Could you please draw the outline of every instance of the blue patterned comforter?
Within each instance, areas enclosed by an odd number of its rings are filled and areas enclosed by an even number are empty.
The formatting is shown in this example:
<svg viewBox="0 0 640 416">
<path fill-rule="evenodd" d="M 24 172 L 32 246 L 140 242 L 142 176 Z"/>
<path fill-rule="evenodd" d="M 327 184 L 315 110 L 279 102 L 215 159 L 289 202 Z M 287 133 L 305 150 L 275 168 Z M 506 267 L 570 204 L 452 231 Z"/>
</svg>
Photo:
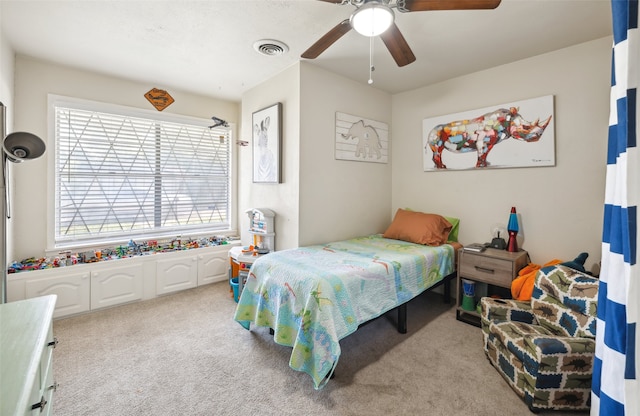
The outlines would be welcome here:
<svg viewBox="0 0 640 416">
<path fill-rule="evenodd" d="M 339 340 L 354 332 L 360 325 L 406 302 L 440 281 L 455 270 L 455 248 L 447 244 L 437 247 L 424 246 L 374 235 L 354 239 L 275 252 L 259 258 L 254 262 L 239 300 L 234 319 L 249 330 L 251 324 L 273 328 L 275 343 L 293 347 L 289 364 L 292 369 L 309 373 L 317 390 L 325 385 L 336 366 L 341 352 Z"/>
</svg>

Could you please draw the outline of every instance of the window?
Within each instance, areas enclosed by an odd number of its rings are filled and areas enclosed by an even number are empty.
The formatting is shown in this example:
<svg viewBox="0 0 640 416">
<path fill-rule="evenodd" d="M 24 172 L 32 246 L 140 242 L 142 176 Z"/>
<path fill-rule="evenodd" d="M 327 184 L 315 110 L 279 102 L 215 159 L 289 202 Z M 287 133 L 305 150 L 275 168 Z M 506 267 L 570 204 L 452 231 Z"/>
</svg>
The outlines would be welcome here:
<svg viewBox="0 0 640 416">
<path fill-rule="evenodd" d="M 56 158 L 55 165 L 55 243 L 57 247 L 142 238 L 153 238 L 225 230 L 230 229 L 230 176 L 231 130 L 208 128 L 212 121 L 145 112 L 138 110 L 65 99 L 53 101 Z"/>
</svg>

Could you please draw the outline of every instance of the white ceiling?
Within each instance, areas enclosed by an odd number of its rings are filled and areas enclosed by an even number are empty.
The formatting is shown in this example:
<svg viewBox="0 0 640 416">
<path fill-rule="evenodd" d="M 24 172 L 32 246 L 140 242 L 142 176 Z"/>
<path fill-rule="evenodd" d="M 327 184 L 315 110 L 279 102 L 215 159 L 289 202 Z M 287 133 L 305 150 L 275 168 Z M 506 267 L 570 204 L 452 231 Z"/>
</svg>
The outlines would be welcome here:
<svg viewBox="0 0 640 416">
<path fill-rule="evenodd" d="M 170 90 L 174 88 L 240 102 L 243 92 L 266 80 L 298 61 L 302 53 L 326 32 L 351 14 L 355 7 L 314 0 L 135 0 L 124 1 L 103 0 L 0 0 L 0 15 L 3 32 L 17 53 L 110 75 L 148 83 L 150 87 Z M 610 0 L 505 0 L 494 10 L 396 13 L 396 22 L 418 59 L 404 68 L 398 68 L 379 38 L 374 41 L 374 87 L 393 93 L 400 92 L 599 38 L 611 35 Z M 369 39 L 350 31 L 312 62 L 328 70 L 366 84 L 369 77 Z M 279 56 L 262 56 L 253 49 L 254 42 L 261 39 L 275 39 L 288 45 L 289 53 Z"/>
</svg>

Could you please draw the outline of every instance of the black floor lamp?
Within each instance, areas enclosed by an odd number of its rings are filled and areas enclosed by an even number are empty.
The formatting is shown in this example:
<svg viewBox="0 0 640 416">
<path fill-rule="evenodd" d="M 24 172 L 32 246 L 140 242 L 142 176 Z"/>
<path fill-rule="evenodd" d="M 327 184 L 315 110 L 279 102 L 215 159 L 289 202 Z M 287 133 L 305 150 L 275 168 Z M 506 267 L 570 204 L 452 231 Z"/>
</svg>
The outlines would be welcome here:
<svg viewBox="0 0 640 416">
<path fill-rule="evenodd" d="M 6 231 L 7 221 L 10 217 L 10 209 L 9 192 L 6 190 L 9 184 L 8 175 L 8 166 L 7 161 L 18 163 L 40 157 L 44 154 L 46 147 L 44 141 L 34 134 L 23 132 L 16 132 L 6 135 L 6 108 L 0 101 L 0 137 L 2 140 L 1 160 L 0 185 L 2 196 L 2 201 L 0 204 L 0 236 L 2 244 L 0 251 L 0 263 L 2 279 L 1 282 L 1 303 L 7 303 L 7 238 Z"/>
</svg>

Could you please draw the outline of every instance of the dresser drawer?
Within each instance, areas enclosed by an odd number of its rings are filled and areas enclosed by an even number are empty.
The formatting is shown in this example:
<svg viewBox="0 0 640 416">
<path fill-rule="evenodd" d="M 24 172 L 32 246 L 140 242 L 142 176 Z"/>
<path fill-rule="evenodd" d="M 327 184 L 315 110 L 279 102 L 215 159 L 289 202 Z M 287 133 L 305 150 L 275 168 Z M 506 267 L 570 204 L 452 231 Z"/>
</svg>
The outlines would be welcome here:
<svg viewBox="0 0 640 416">
<path fill-rule="evenodd" d="M 32 416 L 47 416 L 52 414 L 53 396 L 56 386 L 54 379 L 52 368 L 52 361 L 49 361 L 49 368 L 40 368 L 38 374 L 38 381 L 34 383 L 28 408 L 31 409 L 30 413 L 26 413 Z M 47 350 L 51 350 L 50 346 Z"/>
<path fill-rule="evenodd" d="M 30 402 L 31 406 L 40 403 L 40 407 L 33 409 L 30 414 L 36 416 L 47 416 L 51 413 L 53 393 L 55 384 L 53 370 L 53 351 L 57 342 L 53 335 L 52 325 L 49 325 L 46 338 L 43 339 L 43 347 L 39 363 L 39 367 L 36 379 L 33 386 L 33 390 L 31 394 L 32 398 Z"/>
<path fill-rule="evenodd" d="M 463 253 L 463 261 L 460 262 L 460 274 L 462 278 L 467 278 L 505 287 L 509 287 L 514 275 L 513 262 L 509 260 L 505 260 L 486 256 L 467 253 Z"/>
<path fill-rule="evenodd" d="M 52 327 L 50 327 L 48 333 L 44 346 L 40 362 L 40 375 L 39 377 L 40 381 L 39 386 L 40 392 L 39 396 L 45 396 L 50 387 L 54 384 L 53 367 L 53 354 L 57 341 L 53 336 Z"/>
<path fill-rule="evenodd" d="M 47 416 L 53 414 L 52 407 L 53 409 L 53 393 L 55 392 L 56 384 L 54 379 L 53 374 L 52 368 L 50 368 L 45 379 L 44 388 L 42 394 L 42 396 L 46 402 L 46 404 L 43 409 L 40 413 L 35 413 L 41 416 Z"/>
</svg>

